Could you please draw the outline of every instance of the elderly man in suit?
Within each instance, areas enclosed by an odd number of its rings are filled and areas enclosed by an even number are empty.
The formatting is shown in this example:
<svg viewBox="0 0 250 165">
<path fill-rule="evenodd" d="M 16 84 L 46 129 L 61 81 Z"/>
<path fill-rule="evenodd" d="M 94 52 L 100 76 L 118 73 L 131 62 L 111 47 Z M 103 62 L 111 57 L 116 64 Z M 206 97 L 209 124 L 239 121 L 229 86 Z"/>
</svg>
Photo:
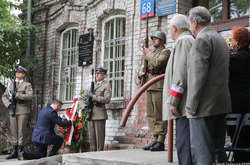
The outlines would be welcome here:
<svg viewBox="0 0 250 165">
<path fill-rule="evenodd" d="M 193 43 L 194 39 L 192 35 L 189 30 L 189 26 L 188 21 L 186 15 L 178 14 L 173 17 L 170 22 L 170 28 L 171 38 L 175 41 L 165 73 L 164 85 L 163 90 L 163 120 L 176 119 L 176 146 L 177 150 L 178 162 L 181 165 L 192 165 L 192 160 L 191 156 L 190 143 L 189 122 L 186 117 L 185 106 L 186 102 L 187 86 L 187 61 L 189 52 Z"/>
<path fill-rule="evenodd" d="M 53 147 L 49 154 L 49 156 L 52 156 L 57 154 L 57 152 L 63 143 L 63 138 L 57 135 L 54 131 L 55 124 L 57 124 L 60 126 L 64 127 L 68 127 L 72 125 L 72 121 L 64 121 L 59 117 L 57 113 L 61 108 L 63 104 L 61 101 L 57 100 L 53 100 L 51 104 L 47 106 L 40 111 L 38 116 L 38 120 L 32 134 L 32 141 L 36 147 L 36 151 L 34 152 L 28 152 L 30 153 L 23 152 L 19 153 L 18 158 L 20 160 L 25 160 L 38 159 L 47 156 L 47 149 L 48 145 L 53 145 Z"/>
<path fill-rule="evenodd" d="M 216 152 L 223 151 L 225 139 L 225 127 L 224 118 L 225 114 L 231 111 L 231 105 L 228 85 L 229 73 L 229 49 L 223 37 L 219 34 L 211 27 L 208 26 L 210 22 L 211 16 L 208 10 L 204 7 L 199 6 L 192 8 L 189 12 L 189 19 L 190 29 L 195 38 L 195 40 L 192 46 L 187 63 L 187 99 L 185 108 L 188 114 L 190 127 L 191 151 L 194 164 L 203 165 L 211 165 L 214 161 Z"/>
<path fill-rule="evenodd" d="M 30 110 L 29 106 L 32 99 L 33 92 L 32 88 L 31 83 L 25 81 L 24 78 L 27 71 L 24 67 L 19 66 L 16 70 L 15 75 L 16 75 L 16 79 L 14 82 L 10 83 L 8 87 L 2 97 L 2 100 L 5 106 L 9 109 L 10 121 L 10 129 L 11 133 L 10 138 L 11 145 L 13 146 L 13 150 L 12 153 L 5 159 L 10 159 L 17 158 L 17 154 L 19 150 L 21 153 L 26 142 L 25 139 L 25 135 L 27 131 L 28 119 L 30 111 Z M 15 101 L 11 102 L 10 98 L 11 92 L 12 94 L 15 90 L 16 94 L 13 99 Z"/>
</svg>

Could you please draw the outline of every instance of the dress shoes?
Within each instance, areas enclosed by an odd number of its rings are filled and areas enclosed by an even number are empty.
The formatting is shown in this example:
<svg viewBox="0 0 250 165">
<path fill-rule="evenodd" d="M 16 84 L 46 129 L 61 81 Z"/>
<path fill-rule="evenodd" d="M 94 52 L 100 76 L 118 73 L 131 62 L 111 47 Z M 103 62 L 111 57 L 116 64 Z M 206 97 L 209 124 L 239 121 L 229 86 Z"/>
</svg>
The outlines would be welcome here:
<svg viewBox="0 0 250 165">
<path fill-rule="evenodd" d="M 13 146 L 13 149 L 10 155 L 7 156 L 6 159 L 12 159 L 17 158 L 18 148 L 18 146 Z"/>
<path fill-rule="evenodd" d="M 164 151 L 165 150 L 165 146 L 164 143 L 158 142 L 153 146 L 152 146 L 150 150 L 153 151 Z"/>
<path fill-rule="evenodd" d="M 151 150 L 151 148 L 158 142 L 154 141 L 152 142 L 148 145 L 147 145 L 142 148 L 144 150 Z"/>
</svg>

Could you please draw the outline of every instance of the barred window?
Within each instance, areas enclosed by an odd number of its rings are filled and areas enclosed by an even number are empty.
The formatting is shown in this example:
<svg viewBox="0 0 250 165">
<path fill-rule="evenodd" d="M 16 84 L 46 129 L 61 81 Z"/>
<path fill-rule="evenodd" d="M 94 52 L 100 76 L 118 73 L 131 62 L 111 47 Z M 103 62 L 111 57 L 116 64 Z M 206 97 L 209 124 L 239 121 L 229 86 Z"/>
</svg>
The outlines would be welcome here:
<svg viewBox="0 0 250 165">
<path fill-rule="evenodd" d="M 75 28 L 70 28 L 72 29 L 68 29 L 62 33 L 61 38 L 61 55 L 60 84 L 60 97 L 59 95 L 60 100 L 64 101 L 68 101 L 73 100 L 73 98 L 75 94 L 76 78 L 77 58 L 77 44 L 78 30 Z"/>
<path fill-rule="evenodd" d="M 118 17 L 116 18 L 111 20 L 105 23 L 104 32 L 104 67 L 108 69 L 108 71 L 107 78 L 111 86 L 112 90 L 112 98 L 115 99 L 119 99 L 123 97 L 124 93 L 124 79 L 125 57 L 125 18 Z"/>
</svg>

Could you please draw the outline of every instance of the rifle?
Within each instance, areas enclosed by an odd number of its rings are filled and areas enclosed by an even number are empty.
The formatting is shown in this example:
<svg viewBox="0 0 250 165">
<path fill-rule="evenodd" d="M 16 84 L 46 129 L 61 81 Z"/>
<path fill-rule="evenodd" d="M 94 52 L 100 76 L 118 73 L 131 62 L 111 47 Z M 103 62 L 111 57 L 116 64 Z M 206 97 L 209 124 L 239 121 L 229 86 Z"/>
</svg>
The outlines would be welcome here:
<svg viewBox="0 0 250 165">
<path fill-rule="evenodd" d="M 141 86 L 143 86 L 146 82 L 146 78 L 147 78 L 146 76 L 148 64 L 148 61 L 144 59 L 143 59 L 141 71 L 143 74 L 138 76 L 138 82 L 137 84 Z M 145 49 L 143 48 L 147 48 L 149 47 L 149 43 L 147 42 L 149 42 L 148 35 L 148 16 L 147 14 L 146 23 L 146 36 L 144 41 L 143 44 L 142 48 Z"/>
<path fill-rule="evenodd" d="M 87 113 L 87 115 L 86 119 L 89 121 L 91 120 L 93 108 L 94 104 L 92 98 L 93 97 L 89 97 L 88 96 L 86 105 L 83 110 Z M 92 69 L 92 80 L 91 82 L 90 93 L 92 93 L 93 95 L 94 91 L 94 69 Z"/>
<path fill-rule="evenodd" d="M 14 117 L 16 112 L 16 98 L 15 100 L 16 92 L 16 84 L 15 77 L 14 78 L 13 89 L 12 93 L 10 90 L 10 86 L 8 86 L 9 99 L 11 103 L 9 106 L 11 110 L 9 113 L 12 117 Z M 14 74 L 15 76 L 15 71 L 14 70 Z"/>
</svg>

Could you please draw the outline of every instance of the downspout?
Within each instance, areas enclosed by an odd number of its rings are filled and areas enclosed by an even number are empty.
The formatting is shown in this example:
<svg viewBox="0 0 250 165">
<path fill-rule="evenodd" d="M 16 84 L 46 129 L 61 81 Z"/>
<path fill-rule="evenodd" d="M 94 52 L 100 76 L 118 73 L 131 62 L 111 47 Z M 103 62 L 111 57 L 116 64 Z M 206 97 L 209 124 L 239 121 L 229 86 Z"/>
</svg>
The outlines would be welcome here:
<svg viewBox="0 0 250 165">
<path fill-rule="evenodd" d="M 27 22 L 31 24 L 31 15 L 32 1 L 31 0 L 27 0 Z M 31 49 L 31 38 L 30 37 L 31 33 L 29 29 L 27 33 L 28 37 L 27 45 L 26 52 L 26 57 L 30 55 Z"/>
<path fill-rule="evenodd" d="M 83 29 L 83 34 L 85 31 L 86 30 L 86 26 L 87 26 L 87 14 L 88 14 L 88 8 L 87 7 L 85 8 L 85 21 L 84 24 L 85 24 L 84 29 Z M 84 67 L 83 66 L 81 67 L 81 72 L 82 72 L 82 74 L 81 74 L 81 90 L 83 90 L 83 81 L 84 81 L 84 78 L 83 78 L 83 71 L 84 71 Z M 79 34 L 79 33 L 78 33 Z M 79 38 L 79 37 L 78 37 Z M 78 40 L 79 40 L 79 39 Z M 79 52 L 78 52 L 79 53 Z"/>
<path fill-rule="evenodd" d="M 56 45 L 57 47 L 56 41 L 57 43 L 57 37 L 56 33 L 57 34 L 55 30 L 55 39 L 54 43 L 55 41 L 54 48 L 54 55 L 52 59 L 51 70 L 52 74 L 51 72 L 52 76 L 51 74 L 52 80 L 52 92 L 51 90 L 52 100 L 56 99 L 55 98 L 55 71 L 56 57 L 57 51 L 56 47 L 57 49 Z"/>
<path fill-rule="evenodd" d="M 43 51 L 44 49 L 43 56 L 43 64 L 42 68 L 43 66 L 42 81 L 41 100 L 41 107 L 43 106 L 44 102 L 43 103 L 44 96 L 45 80 L 46 69 L 47 63 L 46 65 L 47 57 L 47 41 L 48 25 L 49 23 L 48 18 L 49 12 L 49 8 L 46 9 L 45 24 L 44 39 L 43 43 L 44 43 Z"/>
<path fill-rule="evenodd" d="M 131 74 L 130 84 L 131 82 L 130 89 L 130 94 L 129 99 L 133 98 L 132 97 L 132 86 L 134 85 L 132 85 L 134 73 L 133 72 L 134 66 L 133 61 L 134 63 L 134 21 L 135 17 L 136 5 L 137 1 L 135 0 L 134 1 L 134 12 L 132 18 L 132 35 L 131 50 L 131 59 L 132 63 Z"/>
</svg>

